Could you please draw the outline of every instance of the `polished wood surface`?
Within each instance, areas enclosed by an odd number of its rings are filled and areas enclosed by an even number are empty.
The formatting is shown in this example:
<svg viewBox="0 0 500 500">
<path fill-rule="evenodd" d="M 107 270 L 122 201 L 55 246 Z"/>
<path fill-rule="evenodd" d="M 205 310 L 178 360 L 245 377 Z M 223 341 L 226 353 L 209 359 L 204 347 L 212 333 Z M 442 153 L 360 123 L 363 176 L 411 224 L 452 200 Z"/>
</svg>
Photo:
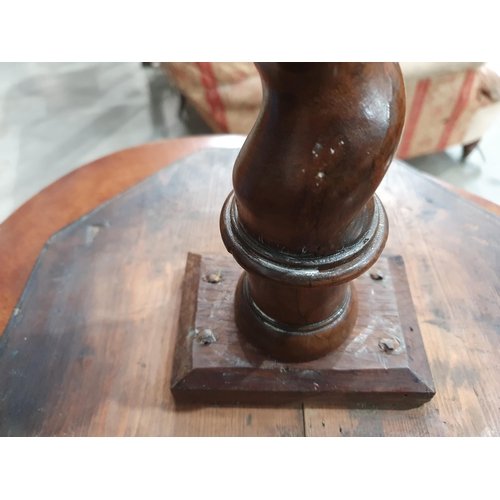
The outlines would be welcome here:
<svg viewBox="0 0 500 500">
<path fill-rule="evenodd" d="M 405 93 L 402 73 L 398 63 L 258 63 L 257 67 L 263 83 L 263 104 L 259 115 L 234 165 L 233 176 L 234 193 L 228 197 L 221 214 L 221 232 L 225 245 L 245 271 L 237 287 L 235 298 L 235 319 L 239 329 L 253 344 L 276 359 L 293 362 L 309 361 L 323 357 L 345 342 L 354 327 L 360 305 L 351 281 L 365 272 L 379 257 L 388 235 L 388 222 L 383 205 L 374 193 L 385 174 L 397 149 L 403 128 L 405 112 Z"/>
<path fill-rule="evenodd" d="M 481 207 L 399 162 L 395 162 L 378 191 L 392 223 L 386 251 L 403 254 L 413 300 L 437 388 L 437 397 L 421 408 L 403 411 L 336 409 L 307 405 L 302 408 L 272 408 L 170 407 L 162 411 L 156 402 L 147 414 L 130 407 L 130 420 L 118 419 L 116 413 L 120 399 L 110 399 L 92 428 L 75 428 L 75 421 L 86 417 L 81 406 L 67 416 L 67 426 L 73 425 L 73 434 L 115 435 L 140 434 L 140 428 L 154 435 L 158 430 L 152 422 L 162 422 L 162 432 L 169 435 L 299 435 L 318 436 L 381 435 L 394 436 L 419 435 L 499 436 L 500 432 L 499 327 L 500 323 L 498 269 L 500 219 L 486 209 L 499 213 L 499 207 L 479 198 Z M 14 310 L 16 302 L 44 244 L 54 232 L 117 193 L 116 183 L 123 177 L 130 182 L 122 190 L 170 162 L 172 141 L 164 141 L 111 155 L 85 167 L 56 183 L 35 197 L 0 226 L 1 257 L 0 278 L 2 301 L 2 328 Z M 206 199 L 201 216 L 213 239 L 210 245 L 191 245 L 190 251 L 224 251 L 216 226 L 223 192 L 219 192 L 220 199 Z M 214 174 L 212 187 L 227 182 L 220 189 L 229 189 L 231 164 Z M 188 154 L 205 146 L 207 138 L 190 138 L 178 152 Z M 198 179 L 190 196 L 203 200 L 208 193 L 206 179 Z M 177 263 L 179 281 L 184 269 L 186 254 Z M 172 283 L 168 297 L 178 294 L 178 282 Z M 85 354 L 80 363 L 82 368 L 88 365 Z M 33 360 L 43 359 L 35 351 Z M 74 387 L 76 397 L 80 388 Z M 465 193 L 471 200 L 478 199 Z"/>
<path fill-rule="evenodd" d="M 261 112 L 243 147 L 234 167 L 233 184 L 240 222 L 250 235 L 280 252 L 317 257 L 328 256 L 356 243 L 370 224 L 373 213 L 372 197 L 388 168 L 397 148 L 403 127 L 405 114 L 405 100 L 403 78 L 398 63 L 259 63 L 257 67 L 264 85 L 264 98 Z"/>
</svg>

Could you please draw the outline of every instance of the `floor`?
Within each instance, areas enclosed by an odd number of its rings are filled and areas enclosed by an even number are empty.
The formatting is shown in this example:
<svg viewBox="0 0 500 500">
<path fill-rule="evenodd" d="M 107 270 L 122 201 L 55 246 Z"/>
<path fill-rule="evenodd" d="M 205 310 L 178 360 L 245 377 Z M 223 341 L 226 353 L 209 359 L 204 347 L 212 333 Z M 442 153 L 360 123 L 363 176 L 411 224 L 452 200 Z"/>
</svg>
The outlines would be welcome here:
<svg viewBox="0 0 500 500">
<path fill-rule="evenodd" d="M 178 115 L 179 95 L 168 83 L 160 68 L 143 68 L 140 63 L 0 63 L 0 223 L 25 202 L 45 187 L 71 171 L 95 159 L 122 149 L 162 138 L 211 133 L 208 127 L 191 108 L 187 108 L 181 119 Z"/>
<path fill-rule="evenodd" d="M 448 148 L 445 152 L 413 158 L 406 161 L 419 170 L 429 173 L 451 184 L 478 195 L 500 205 L 500 117 L 483 137 L 480 143 L 463 164 L 461 161 L 462 149 L 459 145 Z"/>
<path fill-rule="evenodd" d="M 210 133 L 210 129 L 189 106 L 180 117 L 178 92 L 168 82 L 160 68 L 144 67 L 139 63 L 0 63 L 0 223 L 26 201 L 45 187 L 69 172 L 88 162 L 121 149 L 160 139 Z M 500 203 L 500 119 L 484 137 L 478 149 L 474 150 L 465 163 L 460 163 L 461 147 L 453 147 L 445 152 L 408 160 L 415 167 L 499 204 Z"/>
</svg>

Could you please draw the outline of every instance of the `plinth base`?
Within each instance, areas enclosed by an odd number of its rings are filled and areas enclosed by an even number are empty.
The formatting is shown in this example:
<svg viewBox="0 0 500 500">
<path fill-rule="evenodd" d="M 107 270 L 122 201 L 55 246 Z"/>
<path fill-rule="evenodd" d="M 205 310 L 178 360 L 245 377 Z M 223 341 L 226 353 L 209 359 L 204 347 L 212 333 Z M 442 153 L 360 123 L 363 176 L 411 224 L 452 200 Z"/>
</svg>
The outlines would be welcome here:
<svg viewBox="0 0 500 500">
<path fill-rule="evenodd" d="M 240 335 L 234 322 L 234 293 L 242 270 L 229 255 L 204 255 L 188 254 L 171 386 L 172 392 L 177 401 L 197 403 L 246 403 L 270 405 L 288 402 L 316 401 L 331 404 L 391 406 L 415 406 L 432 399 L 435 391 L 408 285 L 401 256 L 382 256 L 372 269 L 353 282 L 359 301 L 359 312 L 355 328 L 344 344 L 321 359 L 302 363 L 284 363 L 274 360 L 257 350 Z"/>
</svg>

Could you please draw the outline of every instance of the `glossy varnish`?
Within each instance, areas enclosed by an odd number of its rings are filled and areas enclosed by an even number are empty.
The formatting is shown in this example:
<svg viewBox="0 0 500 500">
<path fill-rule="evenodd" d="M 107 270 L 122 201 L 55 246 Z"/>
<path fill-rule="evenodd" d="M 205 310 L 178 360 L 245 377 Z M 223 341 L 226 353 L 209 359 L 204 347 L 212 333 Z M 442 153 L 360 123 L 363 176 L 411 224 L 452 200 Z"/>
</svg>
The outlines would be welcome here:
<svg viewBox="0 0 500 500">
<path fill-rule="evenodd" d="M 240 279 L 235 296 L 236 321 L 241 331 L 257 346 L 275 358 L 288 361 L 305 361 L 319 358 L 342 344 L 355 326 L 358 307 L 355 288 L 349 283 L 373 265 L 383 249 L 388 233 L 388 221 L 383 206 L 374 193 L 386 172 L 398 145 L 404 121 L 405 100 L 403 80 L 398 63 L 262 63 L 257 65 L 265 88 L 262 110 L 236 161 L 233 172 L 234 191 L 227 199 L 221 214 L 221 232 L 227 248 L 246 271 Z"/>
</svg>

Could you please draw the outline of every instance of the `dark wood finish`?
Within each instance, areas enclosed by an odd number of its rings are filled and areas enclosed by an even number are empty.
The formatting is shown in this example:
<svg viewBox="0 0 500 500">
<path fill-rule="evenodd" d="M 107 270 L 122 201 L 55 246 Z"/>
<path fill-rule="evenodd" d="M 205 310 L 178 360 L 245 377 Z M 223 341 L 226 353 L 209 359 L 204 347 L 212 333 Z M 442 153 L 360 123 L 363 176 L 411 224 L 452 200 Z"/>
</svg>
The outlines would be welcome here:
<svg viewBox="0 0 500 500">
<path fill-rule="evenodd" d="M 467 160 L 466 159 L 470 154 L 476 147 L 479 144 L 480 140 L 477 140 L 477 141 L 467 144 L 463 146 L 463 150 L 461 160 L 463 161 Z"/>
<path fill-rule="evenodd" d="M 176 406 L 169 389 L 176 329 L 179 317 L 180 293 L 187 252 L 191 250 L 225 253 L 217 223 L 221 204 L 230 186 L 230 167 L 234 162 L 238 150 L 206 149 L 161 171 L 55 234 L 45 246 L 1 341 L 0 348 L 0 435 L 154 435 L 303 435 L 303 413 L 300 405 L 277 409 L 209 408 Z M 247 425 L 249 412 L 252 423 Z"/>
<path fill-rule="evenodd" d="M 500 314 L 499 265 L 500 244 L 496 236 L 500 232 L 499 206 L 468 193 L 452 190 L 396 160 L 377 191 L 392 223 L 385 252 L 403 255 L 413 301 L 438 393 L 429 403 L 417 409 L 397 411 L 326 408 L 306 403 L 303 408 L 203 407 L 164 404 L 159 389 L 164 374 L 166 387 L 170 382 L 170 366 L 178 315 L 167 323 L 158 344 L 133 342 L 144 330 L 130 328 L 128 338 L 100 339 L 94 358 L 78 361 L 79 351 L 65 348 L 66 363 L 80 367 L 79 380 L 91 378 L 97 382 L 92 389 L 77 384 L 69 394 L 36 378 L 43 355 L 38 351 L 16 367 L 27 388 L 37 383 L 41 393 L 52 400 L 38 413 L 36 397 L 31 405 L 24 404 L 20 393 L 17 406 L 9 406 L 8 411 L 19 412 L 19 424 L 6 422 L 6 408 L 0 400 L 2 433 L 37 435 L 237 435 L 377 436 L 500 436 L 499 323 Z M 111 155 L 79 169 L 38 194 L 0 226 L 1 253 L 0 257 L 1 331 L 16 307 L 16 303 L 44 243 L 50 235 L 131 184 L 169 164 L 176 155 L 184 155 L 208 145 L 213 138 L 190 138 L 149 144 Z M 163 224 L 165 231 L 190 240 L 167 259 L 170 278 L 162 290 L 162 300 L 151 304 L 140 289 L 130 296 L 139 300 L 131 326 L 140 321 L 141 305 L 146 312 L 175 296 L 180 303 L 179 292 L 188 251 L 225 253 L 217 228 L 220 206 L 230 186 L 231 168 L 235 153 L 220 150 L 208 159 L 204 156 L 202 173 L 210 173 L 210 178 L 186 172 L 189 188 L 182 194 L 163 177 L 163 188 L 177 200 L 199 208 L 191 217 L 167 219 Z M 130 385 L 130 368 L 134 360 L 147 366 L 138 365 L 148 378 L 144 386 Z M 108 367 L 116 366 L 112 373 L 103 372 L 96 378 L 96 360 L 111 349 Z M 66 416 L 63 429 L 56 421 L 55 404 L 73 408 Z M 0 372 L 6 355 L 14 355 L 7 340 L 0 353 Z M 39 420 L 30 426 L 24 425 L 31 411 Z M 226 137 L 213 136 L 214 141 L 225 144 Z M 153 375 L 155 364 L 166 371 Z M 126 406 L 124 397 L 131 399 L 134 395 L 134 404 Z M 207 186 L 220 186 L 215 195 Z M 124 350 L 117 349 L 115 344 L 124 344 Z M 40 339 L 49 334 L 40 330 Z M 165 172 L 179 167 L 172 164 Z M 24 342 L 32 342 L 31 333 Z M 172 317 L 179 313 L 175 306 Z"/>
<path fill-rule="evenodd" d="M 374 272 L 361 275 L 351 285 L 363 305 L 355 327 L 341 347 L 319 360 L 299 364 L 277 362 L 259 352 L 239 333 L 234 322 L 233 299 L 235 288 L 242 270 L 229 256 L 188 254 L 171 386 L 174 395 L 178 401 L 217 403 L 237 403 L 274 405 L 286 402 L 315 402 L 361 406 L 372 405 L 387 407 L 415 406 L 427 402 L 435 392 L 407 282 L 402 259 L 396 256 L 380 257 Z"/>
<path fill-rule="evenodd" d="M 236 161 L 233 173 L 234 192 L 227 199 L 221 214 L 221 233 L 227 249 L 246 271 L 237 285 L 235 300 L 235 319 L 239 329 L 253 344 L 276 359 L 293 362 L 316 360 L 337 348 L 345 341 L 354 327 L 359 307 L 349 282 L 363 273 L 377 260 L 387 239 L 388 225 L 383 205 L 374 194 L 390 164 L 398 145 L 404 124 L 405 98 L 403 79 L 398 63 L 261 63 L 257 66 L 263 82 L 264 94 L 261 112 Z"/>
</svg>

